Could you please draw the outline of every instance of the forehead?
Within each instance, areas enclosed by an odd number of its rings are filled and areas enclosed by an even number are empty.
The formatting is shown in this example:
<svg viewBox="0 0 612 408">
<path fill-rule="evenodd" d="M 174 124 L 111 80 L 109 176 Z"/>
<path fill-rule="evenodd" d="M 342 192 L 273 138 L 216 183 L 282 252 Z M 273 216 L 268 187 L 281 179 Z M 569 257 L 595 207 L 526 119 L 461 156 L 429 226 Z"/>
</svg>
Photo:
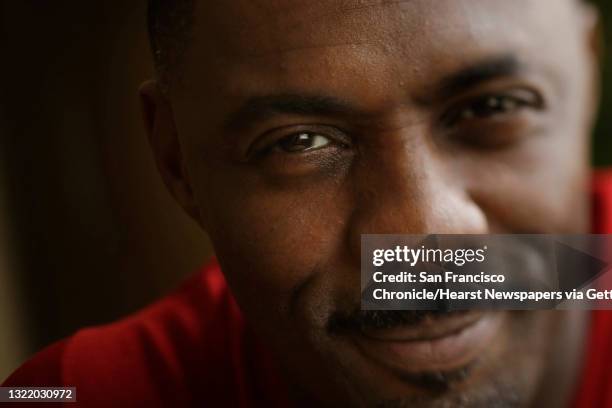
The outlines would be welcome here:
<svg viewBox="0 0 612 408">
<path fill-rule="evenodd" d="M 568 66 L 576 59 L 578 23 L 575 4 L 568 0 L 372 0 L 332 0 L 310 1 L 284 0 L 235 0 L 220 2 L 198 2 L 192 41 L 187 53 L 184 73 L 194 98 L 205 92 L 209 95 L 221 92 L 228 98 L 244 93 L 261 94 L 282 91 L 317 91 L 328 90 L 356 94 L 365 87 L 356 87 L 355 83 L 376 85 L 368 89 L 368 95 L 377 90 L 388 94 L 388 85 L 395 82 L 400 88 L 423 82 L 469 63 L 474 60 L 487 58 L 495 54 L 514 54 L 519 58 L 551 69 L 567 62 Z"/>
<path fill-rule="evenodd" d="M 336 45 L 385 45 L 418 41 L 434 32 L 444 33 L 448 35 L 461 34 L 478 36 L 494 32 L 500 35 L 517 35 L 516 30 L 531 28 L 556 28 L 562 31 L 568 12 L 576 11 L 569 0 L 437 0 L 330 0 L 308 1 L 284 0 L 231 0 L 210 4 L 199 3 L 196 7 L 196 38 L 203 41 L 202 36 L 209 36 L 209 45 L 216 45 L 217 54 L 261 55 L 303 48 Z"/>
</svg>

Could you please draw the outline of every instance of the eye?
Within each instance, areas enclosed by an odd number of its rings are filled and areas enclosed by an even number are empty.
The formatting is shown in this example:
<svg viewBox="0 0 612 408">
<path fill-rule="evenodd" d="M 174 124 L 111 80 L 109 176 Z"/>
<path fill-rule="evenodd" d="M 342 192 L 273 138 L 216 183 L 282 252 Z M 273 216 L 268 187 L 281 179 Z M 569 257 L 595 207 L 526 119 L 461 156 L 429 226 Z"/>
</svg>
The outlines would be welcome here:
<svg viewBox="0 0 612 408">
<path fill-rule="evenodd" d="M 264 133 L 255 140 L 248 148 L 246 153 L 248 160 L 258 160 L 274 156 L 278 157 L 287 156 L 291 156 L 293 160 L 300 158 L 300 155 L 309 156 L 309 153 L 317 153 L 317 157 L 321 158 L 328 155 L 350 150 L 352 143 L 351 139 L 345 131 L 333 126 L 312 124 L 314 125 L 300 125 L 281 127 L 274 129 Z"/>
<path fill-rule="evenodd" d="M 339 175 L 351 161 L 354 153 L 352 139 L 349 134 L 337 127 L 328 125 L 307 124 L 309 125 L 298 125 L 276 128 L 262 134 L 252 143 L 247 154 L 247 162 L 262 171 L 262 173 L 280 180 L 286 179 L 291 180 L 301 177 L 319 175 L 327 177 L 333 175 Z"/>
<path fill-rule="evenodd" d="M 521 89 L 502 94 L 491 94 L 475 98 L 447 112 L 442 119 L 443 123 L 447 126 L 454 126 L 464 121 L 483 119 L 487 119 L 503 115 L 510 115 L 526 108 L 541 109 L 543 104 L 542 99 L 537 93 L 525 89 Z"/>
<path fill-rule="evenodd" d="M 321 134 L 309 132 L 301 132 L 299 133 L 295 133 L 280 140 L 273 146 L 273 148 L 287 153 L 301 153 L 319 149 L 326 147 L 333 142 L 327 137 Z"/>
</svg>

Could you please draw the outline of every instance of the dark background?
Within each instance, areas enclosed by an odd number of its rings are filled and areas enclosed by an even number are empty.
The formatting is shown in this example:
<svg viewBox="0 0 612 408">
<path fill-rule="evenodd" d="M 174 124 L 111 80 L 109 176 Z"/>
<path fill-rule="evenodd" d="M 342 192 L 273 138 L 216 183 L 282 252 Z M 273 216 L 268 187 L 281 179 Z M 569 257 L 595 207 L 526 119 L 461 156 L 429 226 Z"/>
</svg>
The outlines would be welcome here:
<svg viewBox="0 0 612 408">
<path fill-rule="evenodd" d="M 601 12 L 604 41 L 604 52 L 602 56 L 602 103 L 599 118 L 594 135 L 593 161 L 596 166 L 607 166 L 612 165 L 612 2 L 603 0 L 592 1 L 599 7 Z"/>
<path fill-rule="evenodd" d="M 153 76 L 145 26 L 145 1 L 0 0 L 0 38 L 2 54 L 0 90 L 0 250 L 0 379 L 31 353 L 85 325 L 104 323 L 131 312 L 171 289 L 187 274 L 196 270 L 210 254 L 209 245 L 192 221 L 182 214 L 163 187 L 154 167 L 142 125 L 137 89 L 142 81 Z"/>
<path fill-rule="evenodd" d="M 211 253 L 207 240 L 174 204 L 163 188 L 154 168 L 141 123 L 137 92 L 138 85 L 152 74 L 145 25 L 145 1 L 0 0 L 0 41 L 2 53 L 0 101 L 0 380 L 33 352 L 83 326 L 107 322 L 134 310 L 173 288 L 185 275 L 195 270 Z M 595 134 L 593 161 L 596 166 L 612 165 L 612 53 L 608 49 L 604 56 L 602 110 Z M 601 0 L 604 26 L 612 26 L 612 5 Z"/>
</svg>

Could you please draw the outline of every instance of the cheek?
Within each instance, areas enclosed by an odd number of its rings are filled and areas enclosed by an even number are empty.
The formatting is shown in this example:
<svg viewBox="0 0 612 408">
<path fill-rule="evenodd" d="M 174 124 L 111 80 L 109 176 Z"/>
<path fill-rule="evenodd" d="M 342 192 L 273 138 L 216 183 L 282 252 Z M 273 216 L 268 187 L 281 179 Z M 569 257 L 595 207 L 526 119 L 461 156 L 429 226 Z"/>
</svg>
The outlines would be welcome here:
<svg viewBox="0 0 612 408">
<path fill-rule="evenodd" d="M 476 161 L 477 165 L 470 165 L 467 176 L 471 181 L 470 189 L 475 200 L 487 214 L 493 232 L 532 233 L 588 233 L 589 207 L 588 193 L 589 179 L 589 164 L 583 140 L 574 134 L 574 140 L 565 139 L 565 135 L 543 136 L 525 149 L 511 152 L 484 160 Z"/>
<path fill-rule="evenodd" d="M 325 270 L 342 246 L 346 220 L 348 216 L 347 205 L 348 200 L 339 183 L 329 180 L 322 180 L 316 183 L 308 183 L 292 187 L 272 188 L 248 177 L 242 178 L 240 183 L 225 182 L 204 195 L 211 198 L 204 201 L 214 216 L 210 218 L 208 231 L 227 278 L 240 304 L 253 309 L 269 310 L 288 307 L 293 293 L 302 283 L 315 278 L 319 271 Z M 221 187 L 240 184 L 240 188 Z"/>
</svg>

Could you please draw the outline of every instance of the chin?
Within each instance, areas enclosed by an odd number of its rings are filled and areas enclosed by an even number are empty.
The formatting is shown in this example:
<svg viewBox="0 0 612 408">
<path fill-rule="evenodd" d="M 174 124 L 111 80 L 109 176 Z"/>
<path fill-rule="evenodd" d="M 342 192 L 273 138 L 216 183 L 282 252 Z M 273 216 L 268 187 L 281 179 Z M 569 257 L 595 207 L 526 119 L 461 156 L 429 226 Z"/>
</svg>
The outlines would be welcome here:
<svg viewBox="0 0 612 408">
<path fill-rule="evenodd" d="M 325 376 L 326 387 L 316 394 L 322 396 L 318 400 L 333 405 L 364 407 L 375 406 L 388 407 L 513 407 L 528 405 L 533 399 L 543 375 L 551 333 L 547 315 L 539 312 L 492 312 L 474 314 L 464 317 L 463 323 L 451 322 L 432 339 L 421 339 L 426 331 L 398 332 L 377 333 L 355 334 L 332 337 L 326 347 L 319 347 L 326 367 L 316 381 L 320 383 Z"/>
</svg>

